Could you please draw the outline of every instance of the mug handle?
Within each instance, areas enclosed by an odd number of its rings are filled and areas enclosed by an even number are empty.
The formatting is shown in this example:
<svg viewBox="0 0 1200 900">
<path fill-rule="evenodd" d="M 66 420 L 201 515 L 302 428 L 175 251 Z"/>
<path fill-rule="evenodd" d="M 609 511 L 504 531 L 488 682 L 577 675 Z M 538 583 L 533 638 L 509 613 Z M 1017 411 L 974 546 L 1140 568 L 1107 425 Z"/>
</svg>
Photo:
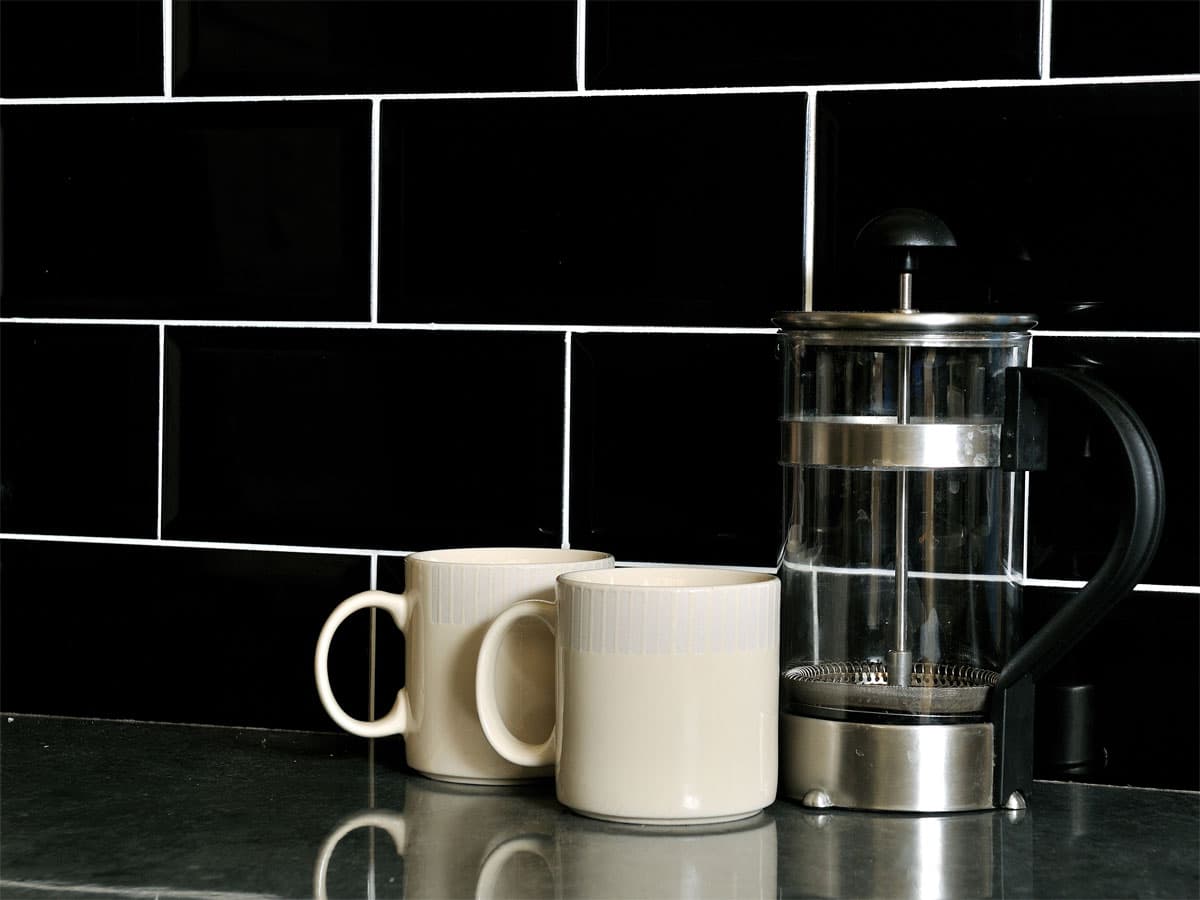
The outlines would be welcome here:
<svg viewBox="0 0 1200 900">
<path fill-rule="evenodd" d="M 388 832 L 392 839 L 398 855 L 403 855 L 406 844 L 406 820 L 401 814 L 385 810 L 368 810 L 350 816 L 337 826 L 327 837 L 318 853 L 313 872 L 313 895 L 316 900 L 326 900 L 328 868 L 334 851 L 342 839 L 352 831 L 365 827 L 378 827 Z"/>
<path fill-rule="evenodd" d="M 506 632 L 520 620 L 528 618 L 538 619 L 548 627 L 553 635 L 556 631 L 556 607 L 555 603 L 539 600 L 525 600 L 512 605 L 499 614 L 486 631 L 479 652 L 476 673 L 476 700 L 478 716 L 485 736 L 499 755 L 520 766 L 533 767 L 554 764 L 557 725 L 552 728 L 547 740 L 540 745 L 525 742 L 513 735 L 503 720 L 496 697 L 495 672 L 499 649 Z"/>
<path fill-rule="evenodd" d="M 511 858 L 522 852 L 536 855 L 544 861 L 557 881 L 558 872 L 552 857 L 554 850 L 554 842 L 546 835 L 521 835 L 504 841 L 492 850 L 481 865 L 476 883 L 475 900 L 493 900 L 497 895 L 497 890 L 500 874 Z"/>
<path fill-rule="evenodd" d="M 407 691 L 403 688 L 398 691 L 395 703 L 386 715 L 372 722 L 355 719 L 343 710 L 334 697 L 328 673 L 328 655 L 333 636 L 339 626 L 353 613 L 365 608 L 376 607 L 388 611 L 401 632 L 407 637 L 409 605 L 405 595 L 372 590 L 351 596 L 336 607 L 322 627 L 315 652 L 315 672 L 318 695 L 323 706 L 335 723 L 349 733 L 368 738 L 375 738 L 405 733 L 408 727 L 409 707 Z"/>
</svg>

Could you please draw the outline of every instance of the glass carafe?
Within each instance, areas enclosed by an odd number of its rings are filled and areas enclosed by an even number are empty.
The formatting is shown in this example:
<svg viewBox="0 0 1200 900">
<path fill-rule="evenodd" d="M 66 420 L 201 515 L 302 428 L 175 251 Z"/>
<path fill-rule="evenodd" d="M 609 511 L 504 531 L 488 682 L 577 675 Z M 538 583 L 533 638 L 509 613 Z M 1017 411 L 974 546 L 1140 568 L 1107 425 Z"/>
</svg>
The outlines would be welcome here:
<svg viewBox="0 0 1200 900">
<path fill-rule="evenodd" d="M 785 710 L 818 712 L 827 707 L 947 721 L 982 716 L 984 695 L 1018 640 L 1023 548 L 1024 475 L 1000 469 L 1000 431 L 1003 419 L 1006 369 L 1027 364 L 1031 318 L 1015 316 L 951 316 L 898 313 L 797 313 L 780 339 L 784 373 L 783 458 L 785 465 L 785 539 L 779 571 L 785 591 L 782 698 Z"/>
</svg>

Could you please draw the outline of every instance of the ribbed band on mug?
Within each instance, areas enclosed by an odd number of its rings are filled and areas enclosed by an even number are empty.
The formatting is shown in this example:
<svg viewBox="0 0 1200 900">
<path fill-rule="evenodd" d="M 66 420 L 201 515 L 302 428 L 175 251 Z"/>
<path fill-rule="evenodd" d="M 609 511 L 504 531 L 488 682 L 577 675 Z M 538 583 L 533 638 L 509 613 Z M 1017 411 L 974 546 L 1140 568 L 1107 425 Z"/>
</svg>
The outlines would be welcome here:
<svg viewBox="0 0 1200 900">
<path fill-rule="evenodd" d="M 437 624 L 473 625 L 490 621 L 503 609 L 521 600 L 534 599 L 553 601 L 555 597 L 555 580 L 562 572 L 611 567 L 611 560 L 599 559 L 592 561 L 539 565 L 483 565 L 413 561 L 407 569 L 406 593 L 421 606 L 428 621 Z"/>
<path fill-rule="evenodd" d="M 559 603 L 558 620 L 560 639 L 570 649 L 590 653 L 652 655 L 752 652 L 779 646 L 779 584 L 766 582 L 690 591 L 603 587 L 571 584 Z"/>
</svg>

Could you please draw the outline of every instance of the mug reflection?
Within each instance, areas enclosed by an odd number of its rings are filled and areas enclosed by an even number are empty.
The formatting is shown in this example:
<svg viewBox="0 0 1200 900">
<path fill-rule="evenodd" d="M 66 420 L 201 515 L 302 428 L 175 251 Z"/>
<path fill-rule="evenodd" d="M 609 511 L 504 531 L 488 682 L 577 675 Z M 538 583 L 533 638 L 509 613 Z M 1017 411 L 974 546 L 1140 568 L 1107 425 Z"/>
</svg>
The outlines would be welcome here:
<svg viewBox="0 0 1200 900">
<path fill-rule="evenodd" d="M 767 814 L 727 825 L 651 828 L 588 820 L 559 806 L 549 790 L 460 786 L 409 778 L 401 810 L 367 809 L 343 818 L 326 836 L 313 865 L 313 896 L 318 898 L 343 897 L 531 898 L 591 897 L 611 898 L 665 896 L 688 898 L 773 898 L 777 896 L 776 822 Z"/>
<path fill-rule="evenodd" d="M 549 789 L 459 785 L 415 778 L 406 779 L 401 810 L 373 809 L 346 816 L 331 830 L 318 853 L 313 869 L 313 894 L 316 898 L 374 895 L 400 897 L 473 897 L 477 872 L 494 847 L 558 812 Z M 369 829 L 381 829 L 389 836 L 382 840 Z M 368 829 L 362 837 L 350 837 L 353 832 Z M 383 879 L 381 870 L 387 867 L 393 874 Z"/>
<path fill-rule="evenodd" d="M 778 896 L 923 898 L 1030 896 L 1034 887 L 1034 811 L 996 811 L 933 815 L 882 814 L 857 811 L 814 812 L 788 802 L 735 824 L 663 828 L 617 824 L 586 818 L 558 805 L 549 786 L 514 788 L 453 785 L 420 778 L 405 778 L 398 810 L 368 809 L 342 819 L 327 834 L 313 866 L 313 895 L 394 898 L 606 898 L 774 898 Z"/>
<path fill-rule="evenodd" d="M 726 825 L 652 828 L 601 822 L 566 813 L 558 820 L 553 835 L 521 836 L 500 844 L 488 857 L 480 872 L 474 897 L 481 900 L 513 896 L 538 897 L 621 898 L 669 897 L 723 900 L 777 897 L 777 854 L 775 821 L 765 814 Z M 534 894 L 507 872 L 514 864 L 538 858 L 550 874 L 553 893 Z M 508 894 L 502 888 L 515 882 L 520 888 Z"/>
</svg>

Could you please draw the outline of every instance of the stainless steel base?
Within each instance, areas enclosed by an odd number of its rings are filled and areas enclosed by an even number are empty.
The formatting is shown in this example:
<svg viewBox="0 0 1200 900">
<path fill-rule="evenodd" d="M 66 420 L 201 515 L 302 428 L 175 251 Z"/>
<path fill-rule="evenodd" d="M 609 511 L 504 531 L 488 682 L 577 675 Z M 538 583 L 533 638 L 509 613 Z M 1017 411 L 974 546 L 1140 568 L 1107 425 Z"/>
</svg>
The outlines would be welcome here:
<svg viewBox="0 0 1200 900">
<path fill-rule="evenodd" d="M 830 806 L 900 812 L 948 812 L 993 808 L 993 729 L 990 723 L 939 725 L 899 725 L 833 721 L 789 714 L 781 715 L 781 789 L 784 794 L 814 807 Z"/>
</svg>

